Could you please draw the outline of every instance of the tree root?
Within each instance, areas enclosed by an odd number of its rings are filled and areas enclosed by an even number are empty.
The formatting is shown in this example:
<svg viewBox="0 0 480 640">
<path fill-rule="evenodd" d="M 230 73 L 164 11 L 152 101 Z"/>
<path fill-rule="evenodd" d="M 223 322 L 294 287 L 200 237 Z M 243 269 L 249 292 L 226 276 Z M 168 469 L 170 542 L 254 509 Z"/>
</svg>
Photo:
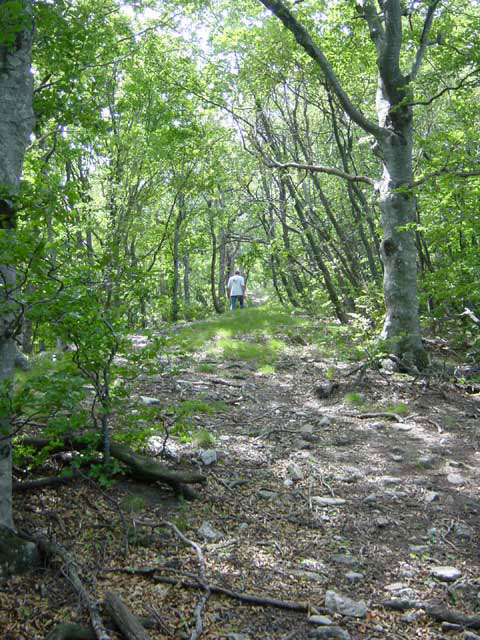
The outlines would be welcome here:
<svg viewBox="0 0 480 640">
<path fill-rule="evenodd" d="M 404 599 L 395 599 L 382 602 L 385 608 L 400 611 L 404 611 L 408 609 L 423 609 L 426 614 L 438 622 L 447 622 L 453 624 L 459 625 L 465 628 L 474 629 L 480 629 L 480 616 L 469 616 L 457 611 L 438 605 L 423 601 Z"/>
</svg>

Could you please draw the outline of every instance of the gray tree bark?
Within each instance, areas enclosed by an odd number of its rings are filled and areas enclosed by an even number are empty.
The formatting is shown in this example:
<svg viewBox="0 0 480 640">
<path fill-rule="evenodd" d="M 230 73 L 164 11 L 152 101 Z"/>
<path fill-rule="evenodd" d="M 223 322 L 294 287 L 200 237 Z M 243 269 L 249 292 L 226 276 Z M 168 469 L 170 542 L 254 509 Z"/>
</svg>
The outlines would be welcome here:
<svg viewBox="0 0 480 640">
<path fill-rule="evenodd" d="M 10 37 L 0 47 L 0 230 L 5 239 L 10 238 L 6 246 L 15 246 L 15 219 L 16 201 L 22 172 L 24 156 L 33 129 L 34 119 L 32 106 L 33 90 L 33 78 L 31 72 L 32 30 L 30 1 L 24 0 L 16 24 L 10 26 Z M 16 332 L 19 328 L 16 318 L 18 311 L 15 304 L 14 295 L 16 280 L 15 265 L 3 263 L 0 267 L 0 387 L 7 390 L 13 382 L 14 365 L 16 350 L 14 341 Z M 0 417 L 0 526 L 13 530 L 12 489 L 11 429 L 7 401 L 2 402 Z M 0 7 L 5 4 L 7 0 L 0 0 Z"/>
<path fill-rule="evenodd" d="M 376 107 L 378 124 L 369 120 L 349 98 L 320 47 L 314 41 L 310 34 L 297 20 L 284 3 L 277 0 L 259 0 L 266 8 L 270 9 L 293 35 L 298 43 L 320 68 L 329 87 L 351 119 L 366 132 L 373 136 L 376 142 L 375 152 L 381 163 L 383 172 L 377 184 L 383 234 L 381 253 L 384 264 L 384 293 L 386 312 L 381 338 L 390 340 L 392 352 L 401 359 L 413 362 L 422 368 L 427 362 L 420 335 L 415 238 L 414 230 L 405 226 L 415 222 L 415 197 L 413 192 L 412 145 L 413 140 L 412 85 L 422 62 L 438 0 L 431 2 L 426 10 L 423 29 L 409 73 L 405 74 L 401 72 L 403 6 L 401 0 L 365 0 L 357 5 L 359 12 L 368 23 L 371 39 L 376 48 L 378 77 Z"/>
</svg>

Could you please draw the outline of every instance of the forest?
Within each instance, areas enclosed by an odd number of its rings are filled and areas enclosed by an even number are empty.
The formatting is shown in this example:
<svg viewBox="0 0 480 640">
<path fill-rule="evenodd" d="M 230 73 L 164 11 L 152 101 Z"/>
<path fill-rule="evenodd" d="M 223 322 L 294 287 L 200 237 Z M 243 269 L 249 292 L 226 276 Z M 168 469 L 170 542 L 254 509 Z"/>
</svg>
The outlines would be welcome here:
<svg viewBox="0 0 480 640">
<path fill-rule="evenodd" d="M 480 579 L 478 549 L 480 458 L 480 138 L 480 5 L 473 0 L 0 0 L 0 636 L 5 640 L 161 640 L 445 639 L 480 640 Z M 238 270 L 246 286 L 241 308 L 231 308 L 231 276 Z"/>
</svg>

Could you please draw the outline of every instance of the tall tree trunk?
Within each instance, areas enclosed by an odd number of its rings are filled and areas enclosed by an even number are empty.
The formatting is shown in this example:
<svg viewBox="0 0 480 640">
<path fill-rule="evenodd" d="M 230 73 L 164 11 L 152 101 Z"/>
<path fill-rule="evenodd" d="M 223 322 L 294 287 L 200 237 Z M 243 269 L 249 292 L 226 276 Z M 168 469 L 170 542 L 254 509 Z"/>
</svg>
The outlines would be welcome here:
<svg viewBox="0 0 480 640">
<path fill-rule="evenodd" d="M 322 50 L 288 8 L 280 0 L 258 0 L 266 7 L 271 10 L 293 35 L 298 43 L 320 68 L 328 85 L 349 117 L 376 140 L 376 154 L 382 163 L 383 174 L 378 186 L 383 235 L 381 254 L 384 267 L 384 296 L 386 311 L 381 338 L 389 340 L 394 354 L 421 367 L 425 366 L 427 359 L 420 336 L 414 223 L 416 206 L 413 190 L 412 147 L 413 133 L 412 120 L 413 84 L 425 54 L 434 14 L 440 0 L 432 0 L 425 9 L 424 23 L 409 74 L 403 74 L 400 65 L 401 57 L 409 53 L 402 51 L 403 40 L 402 27 L 404 8 L 402 0 L 364 0 L 355 6 L 368 25 L 371 39 L 375 46 L 378 75 L 376 109 L 378 124 L 369 120 L 351 100 Z"/>
<path fill-rule="evenodd" d="M 32 48 L 31 7 L 30 2 L 23 1 L 18 19 L 18 30 L 14 42 L 0 45 L 0 146 L 2 150 L 0 157 L 0 226 L 1 232 L 7 242 L 6 247 L 15 246 L 16 201 L 23 165 L 24 155 L 33 129 L 34 119 L 32 106 L 33 88 L 33 80 L 31 72 L 31 52 Z M 8 395 L 13 380 L 15 353 L 15 334 L 18 324 L 16 316 L 18 312 L 13 295 L 16 282 L 16 273 L 14 264 L 2 264 L 0 268 L 0 388 Z M 2 397 L 0 405 L 0 527 L 14 529 L 12 502 L 12 471 L 11 430 L 8 398 Z M 6 4 L 5 0 L 0 0 L 0 7 Z"/>
</svg>

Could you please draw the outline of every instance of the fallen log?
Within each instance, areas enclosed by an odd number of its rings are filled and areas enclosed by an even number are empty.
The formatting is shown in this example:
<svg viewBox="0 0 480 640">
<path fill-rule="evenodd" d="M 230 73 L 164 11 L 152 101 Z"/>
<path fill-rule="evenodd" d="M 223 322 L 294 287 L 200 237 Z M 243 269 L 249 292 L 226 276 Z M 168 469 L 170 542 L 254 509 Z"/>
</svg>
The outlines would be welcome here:
<svg viewBox="0 0 480 640">
<path fill-rule="evenodd" d="M 480 629 L 480 616 L 469 616 L 455 610 L 449 609 L 446 607 L 424 601 L 405 599 L 395 599 L 382 602 L 384 607 L 392 610 L 403 611 L 409 609 L 423 609 L 427 615 L 438 622 L 446 622 L 459 625 L 465 628 L 474 629 Z"/>
<path fill-rule="evenodd" d="M 144 628 L 139 621 L 130 611 L 127 607 L 117 595 L 111 592 L 108 592 L 105 598 L 105 604 L 108 611 L 122 635 L 128 640 L 150 640 Z"/>
<path fill-rule="evenodd" d="M 136 452 L 124 445 L 112 442 L 110 450 L 111 456 L 122 462 L 127 467 L 127 471 L 133 476 L 141 480 L 151 482 L 161 482 L 170 486 L 176 494 L 190 500 L 199 496 L 188 484 L 206 483 L 206 477 L 200 473 L 176 470 L 166 467 L 154 459 Z M 48 447 L 52 453 L 61 451 L 74 450 L 81 451 L 92 447 L 101 452 L 101 442 L 100 438 L 95 442 L 88 441 L 84 436 L 77 434 L 62 437 L 57 445 L 52 445 L 50 439 L 35 437 L 24 437 L 21 441 L 23 445 L 32 447 L 38 450 Z M 15 490 L 22 491 L 21 485 Z"/>
</svg>

